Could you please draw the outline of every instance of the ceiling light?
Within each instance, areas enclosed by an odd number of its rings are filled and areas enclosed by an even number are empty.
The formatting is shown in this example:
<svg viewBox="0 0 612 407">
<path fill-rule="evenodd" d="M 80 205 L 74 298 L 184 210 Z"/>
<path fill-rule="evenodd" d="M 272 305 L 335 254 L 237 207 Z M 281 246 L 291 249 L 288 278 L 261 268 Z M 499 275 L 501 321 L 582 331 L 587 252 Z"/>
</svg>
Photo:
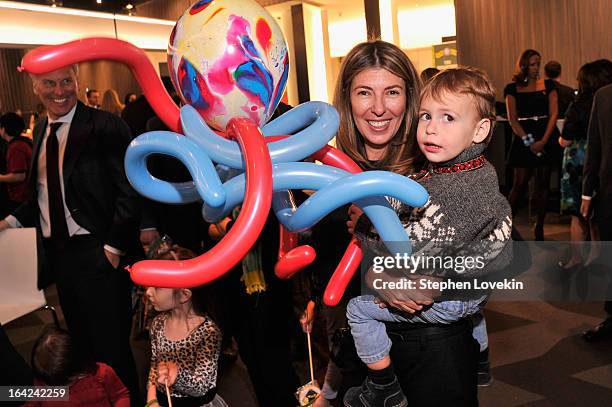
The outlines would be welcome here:
<svg viewBox="0 0 612 407">
<path fill-rule="evenodd" d="M 130 3 L 126 3 L 128 4 L 124 7 L 128 10 L 130 10 L 134 8 L 134 6 Z"/>
<path fill-rule="evenodd" d="M 96 0 L 97 5 L 98 4 L 102 4 L 102 0 Z"/>
</svg>

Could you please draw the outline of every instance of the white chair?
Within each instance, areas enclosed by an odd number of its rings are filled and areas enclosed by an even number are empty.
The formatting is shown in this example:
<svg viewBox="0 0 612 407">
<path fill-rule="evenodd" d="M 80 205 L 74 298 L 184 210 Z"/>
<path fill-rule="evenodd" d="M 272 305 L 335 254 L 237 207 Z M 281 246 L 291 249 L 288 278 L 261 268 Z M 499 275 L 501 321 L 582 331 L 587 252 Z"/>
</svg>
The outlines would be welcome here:
<svg viewBox="0 0 612 407">
<path fill-rule="evenodd" d="M 43 291 L 37 289 L 37 267 L 36 232 L 35 228 L 24 228 L 22 229 L 10 229 L 0 233 L 0 323 L 5 324 L 31 312 L 44 308 L 52 312 L 55 324 L 59 326 L 55 310 L 47 304 Z"/>
</svg>

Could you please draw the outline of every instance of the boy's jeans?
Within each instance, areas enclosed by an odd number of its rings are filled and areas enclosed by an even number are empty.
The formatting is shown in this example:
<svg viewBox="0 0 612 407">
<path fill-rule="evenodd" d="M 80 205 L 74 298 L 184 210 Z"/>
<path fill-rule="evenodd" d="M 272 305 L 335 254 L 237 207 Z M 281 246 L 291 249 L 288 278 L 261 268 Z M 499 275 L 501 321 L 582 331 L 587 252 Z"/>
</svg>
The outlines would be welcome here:
<svg viewBox="0 0 612 407">
<path fill-rule="evenodd" d="M 357 353 L 360 358 L 364 363 L 369 364 L 379 361 L 388 355 L 391 347 L 391 341 L 386 332 L 385 322 L 427 323 L 440 324 L 448 324 L 469 316 L 479 313 L 486 300 L 486 296 L 478 299 L 465 301 L 448 301 L 436 302 L 430 307 L 416 314 L 410 314 L 388 308 L 380 308 L 379 304 L 374 302 L 375 297 L 371 295 L 365 295 L 351 299 L 347 308 L 347 316 Z M 481 343 L 482 332 L 478 332 L 477 340 Z M 486 341 L 486 327 L 484 333 Z"/>
</svg>

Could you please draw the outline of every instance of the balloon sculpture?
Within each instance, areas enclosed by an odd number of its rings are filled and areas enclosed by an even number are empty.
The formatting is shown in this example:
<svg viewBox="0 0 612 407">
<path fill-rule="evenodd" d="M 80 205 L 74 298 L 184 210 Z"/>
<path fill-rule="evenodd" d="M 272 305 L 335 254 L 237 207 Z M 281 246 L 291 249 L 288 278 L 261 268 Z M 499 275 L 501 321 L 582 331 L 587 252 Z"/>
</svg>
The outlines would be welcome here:
<svg viewBox="0 0 612 407">
<path fill-rule="evenodd" d="M 298 245 L 296 233 L 310 228 L 332 210 L 351 202 L 362 208 L 386 242 L 405 242 L 401 249 L 387 245 L 392 252 L 410 252 L 410 246 L 402 226 L 384 196 L 394 197 L 412 206 L 423 206 L 429 196 L 419 184 L 397 174 L 381 171 L 362 172 L 346 155 L 327 145 L 338 129 L 338 115 L 334 108 L 324 102 L 310 102 L 300 105 L 266 125 L 283 94 L 288 74 L 288 52 L 282 33 L 273 18 L 253 0 L 202 0 L 193 4 L 177 21 L 169 40 L 168 59 L 172 80 L 184 104 L 180 111 L 163 88 L 157 75 L 143 51 L 124 41 L 105 38 L 89 38 L 60 45 L 37 48 L 25 56 L 20 69 L 36 74 L 51 71 L 67 65 L 89 60 L 108 59 L 122 62 L 130 67 L 154 110 L 172 131 L 147 132 L 133 140 L 127 151 L 125 161 L 127 176 L 136 190 L 150 199 L 173 204 L 203 201 L 202 214 L 207 221 L 215 222 L 223 218 L 237 205 L 243 205 L 238 218 L 226 236 L 209 251 L 194 259 L 179 261 L 148 260 L 134 264 L 130 275 L 137 284 L 170 287 L 193 287 L 212 281 L 226 273 L 246 255 L 261 233 L 271 206 L 282 226 L 279 260 L 275 270 L 279 277 L 287 278 L 313 261 L 315 254 L 311 247 Z M 328 305 L 337 304 L 361 260 L 361 248 L 353 238 L 329 283 L 323 298 Z M 153 154 L 169 155 L 181 161 L 189 169 L 193 182 L 171 183 L 156 178 L 147 171 L 147 158 Z M 292 189 L 308 189 L 317 191 L 296 209 L 292 204 L 287 191 Z M 220 166 L 233 169 L 238 175 L 223 182 L 218 174 Z M 323 165 L 300 161 L 308 158 L 319 160 Z"/>
</svg>

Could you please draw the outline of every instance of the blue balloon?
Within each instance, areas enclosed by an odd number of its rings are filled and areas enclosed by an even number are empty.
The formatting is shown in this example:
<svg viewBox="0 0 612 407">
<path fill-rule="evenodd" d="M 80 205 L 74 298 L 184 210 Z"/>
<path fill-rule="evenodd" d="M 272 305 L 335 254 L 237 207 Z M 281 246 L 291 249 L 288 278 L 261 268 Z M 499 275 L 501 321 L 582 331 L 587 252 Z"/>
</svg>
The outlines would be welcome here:
<svg viewBox="0 0 612 407">
<path fill-rule="evenodd" d="M 307 102 L 289 111 L 263 127 L 263 134 L 267 136 L 288 135 L 297 130 L 299 131 L 286 139 L 268 143 L 272 163 L 299 161 L 311 155 L 326 145 L 335 135 L 339 121 L 338 115 L 334 108 L 324 102 Z M 210 129 L 193 107 L 186 105 L 181 108 L 181 123 L 186 136 L 203 148 L 214 162 L 220 163 L 233 168 L 244 169 L 244 164 L 240 148 L 237 142 L 223 138 Z"/>
<path fill-rule="evenodd" d="M 293 109 L 263 127 L 264 136 L 295 134 L 283 140 L 267 143 L 273 165 L 273 208 L 278 219 L 289 231 L 296 232 L 310 228 L 330 212 L 341 206 L 353 202 L 364 210 L 391 252 L 410 252 L 409 240 L 395 212 L 385 197 L 394 197 L 408 205 L 418 207 L 426 203 L 429 195 L 422 186 L 408 178 L 386 171 L 372 171 L 355 174 L 331 166 L 300 162 L 320 149 L 334 136 L 338 126 L 338 115 L 334 108 L 322 102 L 308 102 Z M 126 172 L 129 180 L 138 192 L 150 199 L 172 204 L 177 204 L 203 201 L 202 214 L 208 222 L 218 222 L 244 200 L 245 188 L 244 162 L 238 142 L 222 138 L 208 127 L 194 108 L 188 105 L 181 108 L 181 122 L 185 136 L 170 132 L 159 131 L 146 133 L 138 137 L 130 144 L 125 157 Z M 193 182 L 173 183 L 157 179 L 147 171 L 147 158 L 153 154 L 168 155 L 177 158 L 186 166 L 193 178 Z M 296 209 L 288 194 L 290 189 L 307 189 L 317 191 Z M 400 248 L 396 242 L 405 242 Z"/>
<path fill-rule="evenodd" d="M 135 189 L 142 195 L 150 199 L 172 204 L 181 204 L 195 202 L 202 199 L 212 206 L 221 206 L 225 201 L 225 192 L 209 157 L 192 141 L 178 134 L 167 131 L 156 131 L 146 133 L 133 140 L 127 150 L 124 162 L 128 179 Z M 181 161 L 188 169 L 194 181 L 193 182 L 173 183 L 160 180 L 149 173 L 147 167 L 147 158 L 153 154 L 162 154 L 171 156 Z"/>
</svg>

